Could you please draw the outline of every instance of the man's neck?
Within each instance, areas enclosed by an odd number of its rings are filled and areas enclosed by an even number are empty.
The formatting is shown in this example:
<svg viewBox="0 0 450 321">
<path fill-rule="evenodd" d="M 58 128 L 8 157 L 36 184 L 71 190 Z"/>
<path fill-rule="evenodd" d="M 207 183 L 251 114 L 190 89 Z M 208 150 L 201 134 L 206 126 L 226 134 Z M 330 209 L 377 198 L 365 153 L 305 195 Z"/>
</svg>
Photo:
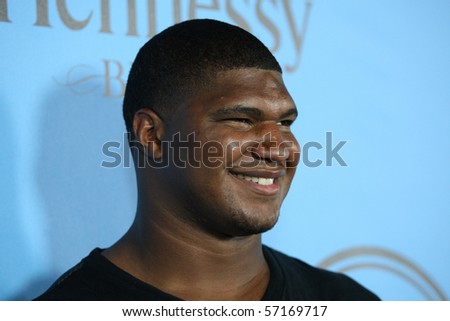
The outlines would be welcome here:
<svg viewBox="0 0 450 321">
<path fill-rule="evenodd" d="M 241 237 L 214 237 L 171 218 L 156 216 L 146 220 L 138 213 L 136 220 L 125 236 L 117 243 L 110 248 L 104 251 L 104 255 L 116 265 L 137 278 L 165 292 L 185 300 L 260 300 L 264 294 L 269 281 L 270 272 L 263 255 L 260 235 L 256 235 Z"/>
</svg>

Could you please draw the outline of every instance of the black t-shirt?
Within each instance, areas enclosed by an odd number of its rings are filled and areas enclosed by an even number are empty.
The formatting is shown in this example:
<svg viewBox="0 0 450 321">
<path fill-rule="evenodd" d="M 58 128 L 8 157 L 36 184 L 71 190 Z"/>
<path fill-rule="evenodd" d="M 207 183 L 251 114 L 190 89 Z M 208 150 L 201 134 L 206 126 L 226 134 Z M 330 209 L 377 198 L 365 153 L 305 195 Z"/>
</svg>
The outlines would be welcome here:
<svg viewBox="0 0 450 321">
<path fill-rule="evenodd" d="M 63 275 L 43 294 L 35 299 L 51 301 L 58 300 L 77 301 L 98 300 L 125 301 L 182 300 L 139 280 L 115 265 L 101 254 L 101 249 L 95 249 L 78 264 Z M 270 269 L 270 278 L 268 286 L 262 300 L 276 301 L 283 300 L 333 301 L 342 300 L 380 300 L 377 296 L 347 276 L 313 267 L 299 260 L 283 254 L 263 245 L 263 252 Z"/>
</svg>

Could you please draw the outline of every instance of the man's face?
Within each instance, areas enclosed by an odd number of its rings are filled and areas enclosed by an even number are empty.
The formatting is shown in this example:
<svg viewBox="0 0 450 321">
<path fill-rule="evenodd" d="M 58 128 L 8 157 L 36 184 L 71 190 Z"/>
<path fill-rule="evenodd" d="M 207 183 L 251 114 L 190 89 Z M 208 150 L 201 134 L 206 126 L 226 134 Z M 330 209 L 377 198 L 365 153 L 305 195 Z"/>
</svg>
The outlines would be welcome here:
<svg viewBox="0 0 450 321">
<path fill-rule="evenodd" d="M 165 139 L 173 142 L 169 153 L 171 161 L 168 169 L 165 170 L 164 188 L 170 193 L 174 202 L 170 211 L 190 224 L 210 233 L 226 237 L 249 235 L 263 232 L 273 227 L 277 220 L 282 202 L 287 193 L 295 172 L 295 167 L 299 161 L 300 148 L 290 128 L 291 123 L 295 120 L 297 113 L 294 103 L 283 83 L 280 72 L 249 68 L 220 72 L 207 89 L 193 94 L 187 103 L 179 107 L 171 119 L 166 122 Z"/>
</svg>

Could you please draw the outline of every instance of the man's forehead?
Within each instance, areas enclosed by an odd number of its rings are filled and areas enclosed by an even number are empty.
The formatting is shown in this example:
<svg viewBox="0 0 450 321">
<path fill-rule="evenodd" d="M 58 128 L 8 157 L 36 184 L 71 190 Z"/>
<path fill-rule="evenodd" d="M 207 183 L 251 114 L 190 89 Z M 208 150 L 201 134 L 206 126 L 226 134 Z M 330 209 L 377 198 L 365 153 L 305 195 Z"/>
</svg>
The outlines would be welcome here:
<svg viewBox="0 0 450 321">
<path fill-rule="evenodd" d="M 215 79 L 218 81 L 225 79 L 238 77 L 244 79 L 250 79 L 256 77 L 261 77 L 261 74 L 265 78 L 267 78 L 267 81 L 272 83 L 275 85 L 281 82 L 282 84 L 282 74 L 276 70 L 272 70 L 250 67 L 244 67 L 240 68 L 236 68 L 216 71 L 215 73 Z M 271 79 L 276 79 L 275 81 Z"/>
<path fill-rule="evenodd" d="M 289 94 L 284 84 L 281 73 L 277 71 L 253 68 L 243 68 L 239 69 L 234 69 L 217 72 L 212 80 L 209 84 L 209 91 L 213 94 L 222 94 L 222 96 L 231 96 L 235 94 L 245 94 L 246 92 L 249 94 L 259 94 L 268 93 L 272 94 L 276 93 L 281 94 Z"/>
<path fill-rule="evenodd" d="M 239 69 L 224 71 L 217 73 L 216 82 L 212 84 L 211 92 L 213 99 L 220 95 L 222 100 L 254 100 L 261 99 L 273 101 L 273 103 L 282 103 L 290 105 L 295 105 L 287 89 L 284 84 L 281 73 L 275 71 L 252 68 Z"/>
<path fill-rule="evenodd" d="M 198 80 L 198 86 L 194 83 L 191 84 L 192 91 L 188 96 L 184 103 L 184 108 L 177 108 L 177 111 L 184 111 L 194 117 L 200 117 L 200 113 L 212 113 L 221 109 L 220 115 L 241 110 L 245 107 L 261 109 L 267 115 L 273 112 L 280 115 L 291 109 L 296 110 L 295 104 L 283 82 L 281 73 L 277 71 L 255 68 L 239 68 L 235 69 L 222 70 L 215 72 L 205 72 L 206 76 Z"/>
</svg>

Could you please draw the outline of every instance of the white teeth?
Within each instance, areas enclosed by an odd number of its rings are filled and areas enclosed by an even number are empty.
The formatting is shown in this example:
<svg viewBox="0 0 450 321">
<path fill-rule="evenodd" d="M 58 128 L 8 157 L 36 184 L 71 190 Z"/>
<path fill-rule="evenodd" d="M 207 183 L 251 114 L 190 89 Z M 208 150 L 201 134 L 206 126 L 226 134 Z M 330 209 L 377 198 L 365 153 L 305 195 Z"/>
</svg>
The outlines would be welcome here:
<svg viewBox="0 0 450 321">
<path fill-rule="evenodd" d="M 262 185 L 272 185 L 274 181 L 274 178 L 268 178 L 256 177 L 239 174 L 236 175 L 236 176 L 241 179 L 246 179 L 244 180 L 249 181 Z"/>
</svg>

